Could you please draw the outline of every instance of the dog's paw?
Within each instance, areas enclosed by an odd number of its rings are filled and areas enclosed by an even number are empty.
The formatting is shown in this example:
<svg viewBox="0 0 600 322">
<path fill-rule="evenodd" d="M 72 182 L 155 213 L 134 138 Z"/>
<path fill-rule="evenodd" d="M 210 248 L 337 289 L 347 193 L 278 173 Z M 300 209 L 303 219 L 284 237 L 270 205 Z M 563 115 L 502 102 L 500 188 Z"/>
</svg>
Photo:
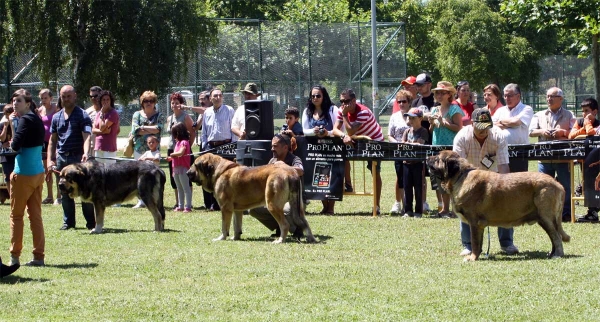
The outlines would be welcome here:
<svg viewBox="0 0 600 322">
<path fill-rule="evenodd" d="M 477 260 L 477 258 L 474 254 L 470 254 L 472 255 L 465 256 L 463 260 L 465 261 L 463 262 L 473 262 Z"/>
<path fill-rule="evenodd" d="M 306 238 L 306 242 L 309 243 L 317 243 L 317 241 L 314 236 L 310 235 L 312 236 L 307 236 Z"/>
<path fill-rule="evenodd" d="M 226 240 L 226 236 L 222 234 L 223 235 L 221 235 L 218 237 L 213 239 L 213 241 L 222 241 Z"/>
<path fill-rule="evenodd" d="M 102 229 L 94 228 L 91 231 L 90 229 L 90 234 L 102 234 L 103 230 Z"/>
<path fill-rule="evenodd" d="M 234 234 L 234 237 L 233 235 L 232 240 L 239 240 L 243 239 L 241 237 L 241 233 L 239 234 Z"/>
<path fill-rule="evenodd" d="M 276 244 L 280 244 L 284 242 L 283 238 L 281 237 L 280 237 L 276 239 L 271 243 Z"/>
</svg>

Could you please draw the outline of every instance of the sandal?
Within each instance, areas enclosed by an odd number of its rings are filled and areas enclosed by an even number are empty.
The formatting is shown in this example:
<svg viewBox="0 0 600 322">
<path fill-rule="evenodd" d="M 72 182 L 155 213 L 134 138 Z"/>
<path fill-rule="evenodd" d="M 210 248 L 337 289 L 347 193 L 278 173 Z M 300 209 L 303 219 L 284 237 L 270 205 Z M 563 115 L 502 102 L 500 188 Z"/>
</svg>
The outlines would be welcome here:
<svg viewBox="0 0 600 322">
<path fill-rule="evenodd" d="M 54 199 L 50 197 L 48 197 L 42 201 L 42 204 L 50 204 L 54 203 Z"/>
</svg>

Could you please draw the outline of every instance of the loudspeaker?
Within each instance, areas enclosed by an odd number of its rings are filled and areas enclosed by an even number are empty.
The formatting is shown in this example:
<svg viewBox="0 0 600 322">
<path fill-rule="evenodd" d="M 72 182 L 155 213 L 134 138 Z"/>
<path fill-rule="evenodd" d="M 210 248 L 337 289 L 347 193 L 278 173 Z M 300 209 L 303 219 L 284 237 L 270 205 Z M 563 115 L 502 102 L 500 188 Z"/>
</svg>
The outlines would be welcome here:
<svg viewBox="0 0 600 322">
<path fill-rule="evenodd" d="M 272 140 L 274 133 L 273 106 L 273 101 L 266 101 L 250 100 L 244 102 L 245 112 L 245 124 L 246 140 Z"/>
</svg>

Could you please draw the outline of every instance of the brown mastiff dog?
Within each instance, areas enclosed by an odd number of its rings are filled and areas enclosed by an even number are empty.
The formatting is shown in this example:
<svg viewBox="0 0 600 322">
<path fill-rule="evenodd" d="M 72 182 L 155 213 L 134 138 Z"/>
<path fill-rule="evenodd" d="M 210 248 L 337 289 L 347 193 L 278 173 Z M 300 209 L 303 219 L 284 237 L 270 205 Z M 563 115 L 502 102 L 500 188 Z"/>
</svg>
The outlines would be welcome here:
<svg viewBox="0 0 600 322">
<path fill-rule="evenodd" d="M 208 153 L 198 157 L 187 173 L 190 180 L 202 186 L 205 191 L 213 193 L 220 206 L 222 214 L 222 234 L 214 240 L 224 240 L 228 237 L 233 212 L 236 216 L 233 240 L 241 240 L 243 211 L 265 205 L 277 222 L 281 231 L 281 236 L 273 242 L 280 243 L 284 242 L 289 231 L 289 226 L 284 214 L 284 205 L 289 202 L 291 211 L 291 218 L 296 226 L 304 231 L 307 242 L 316 242 L 305 216 L 304 205 L 302 198 L 302 182 L 296 171 L 291 167 L 283 163 L 273 164 L 252 168 L 243 166 L 215 155 Z"/>
<path fill-rule="evenodd" d="M 451 195 L 454 208 L 459 214 L 461 220 L 471 226 L 471 232 L 472 254 L 465 260 L 475 261 L 482 251 L 483 233 L 485 226 L 495 226 L 508 228 L 525 224 L 539 223 L 549 236 L 552 244 L 552 250 L 548 255 L 552 258 L 564 256 L 562 241 L 569 242 L 570 236 L 563 230 L 561 216 L 565 192 L 564 188 L 555 180 L 546 174 L 535 172 L 523 172 L 503 174 L 477 169 L 456 153 L 451 151 L 443 151 L 438 155 L 428 157 L 427 164 L 431 175 L 440 181 L 443 189 Z"/>
</svg>

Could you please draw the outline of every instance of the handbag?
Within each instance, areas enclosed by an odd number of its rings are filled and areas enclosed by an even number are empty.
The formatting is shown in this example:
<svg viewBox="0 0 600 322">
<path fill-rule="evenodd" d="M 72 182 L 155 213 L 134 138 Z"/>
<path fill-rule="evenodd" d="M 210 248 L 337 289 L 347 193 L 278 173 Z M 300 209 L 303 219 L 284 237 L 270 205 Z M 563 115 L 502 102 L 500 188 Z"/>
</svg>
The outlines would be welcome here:
<svg viewBox="0 0 600 322">
<path fill-rule="evenodd" d="M 134 152 L 134 136 L 130 134 L 129 137 L 128 144 L 123 153 L 124 156 L 130 158 L 128 157 L 132 157 Z"/>
</svg>

